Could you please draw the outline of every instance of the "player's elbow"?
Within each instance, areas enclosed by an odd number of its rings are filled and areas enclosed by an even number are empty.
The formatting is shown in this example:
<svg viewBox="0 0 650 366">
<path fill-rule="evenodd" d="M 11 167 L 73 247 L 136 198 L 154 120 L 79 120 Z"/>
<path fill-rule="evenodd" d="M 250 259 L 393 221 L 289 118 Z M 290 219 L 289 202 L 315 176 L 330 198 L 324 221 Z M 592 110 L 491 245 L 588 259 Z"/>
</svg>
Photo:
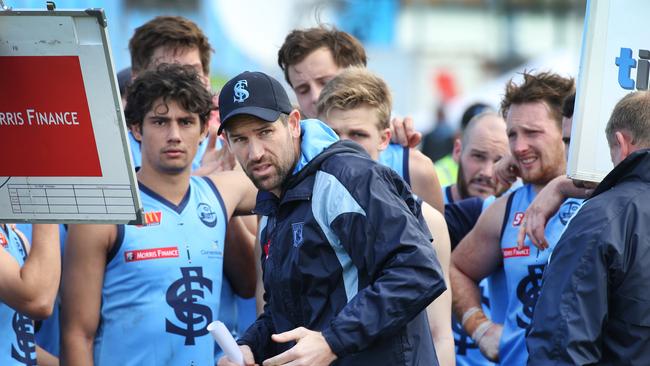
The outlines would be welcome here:
<svg viewBox="0 0 650 366">
<path fill-rule="evenodd" d="M 26 302 L 22 309 L 20 309 L 20 312 L 34 320 L 43 320 L 51 316 L 53 312 L 54 304 L 54 298 L 51 299 L 45 296 L 40 296 L 35 298 L 30 301 Z"/>
</svg>

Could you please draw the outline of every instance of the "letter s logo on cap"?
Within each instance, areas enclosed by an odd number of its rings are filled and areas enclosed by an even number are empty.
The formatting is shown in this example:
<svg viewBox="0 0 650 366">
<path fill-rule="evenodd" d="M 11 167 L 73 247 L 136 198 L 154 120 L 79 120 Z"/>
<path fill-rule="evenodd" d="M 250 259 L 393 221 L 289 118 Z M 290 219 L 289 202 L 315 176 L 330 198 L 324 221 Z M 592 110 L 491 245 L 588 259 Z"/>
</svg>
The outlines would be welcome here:
<svg viewBox="0 0 650 366">
<path fill-rule="evenodd" d="M 245 101 L 249 96 L 249 92 L 245 89 L 248 85 L 247 80 L 238 80 L 233 89 L 234 93 L 234 102 L 238 102 L 241 103 Z"/>
</svg>

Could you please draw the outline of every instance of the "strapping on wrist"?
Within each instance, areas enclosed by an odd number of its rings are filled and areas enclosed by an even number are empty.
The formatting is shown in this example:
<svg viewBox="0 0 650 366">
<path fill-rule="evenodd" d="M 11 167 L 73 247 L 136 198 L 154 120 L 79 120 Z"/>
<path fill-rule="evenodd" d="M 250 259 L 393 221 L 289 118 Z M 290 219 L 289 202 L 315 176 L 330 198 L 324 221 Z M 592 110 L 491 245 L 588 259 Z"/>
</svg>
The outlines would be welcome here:
<svg viewBox="0 0 650 366">
<path fill-rule="evenodd" d="M 473 334 L 476 330 L 479 325 L 484 322 L 489 320 L 481 308 L 477 307 L 472 307 L 465 312 L 462 317 L 461 324 L 468 334 Z"/>
<path fill-rule="evenodd" d="M 487 320 L 478 325 L 478 326 L 472 334 L 471 337 L 475 342 L 477 344 L 479 344 L 481 339 L 482 339 L 489 329 L 493 324 L 491 321 Z"/>
<path fill-rule="evenodd" d="M 471 317 L 481 311 L 482 310 L 478 307 L 474 306 L 467 310 L 463 315 L 461 321 L 461 325 L 464 326 Z"/>
</svg>

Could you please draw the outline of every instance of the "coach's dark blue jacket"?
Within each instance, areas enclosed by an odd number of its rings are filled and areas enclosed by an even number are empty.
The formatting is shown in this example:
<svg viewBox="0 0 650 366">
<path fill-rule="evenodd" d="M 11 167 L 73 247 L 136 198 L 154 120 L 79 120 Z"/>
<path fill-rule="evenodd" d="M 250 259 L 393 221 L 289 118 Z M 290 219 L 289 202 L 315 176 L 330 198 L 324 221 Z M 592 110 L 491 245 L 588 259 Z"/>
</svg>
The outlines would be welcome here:
<svg viewBox="0 0 650 366">
<path fill-rule="evenodd" d="M 438 365 L 424 308 L 446 289 L 442 273 L 431 243 L 431 237 L 422 217 L 419 205 L 402 179 L 391 170 L 372 161 L 359 145 L 349 141 L 333 142 L 327 136 L 331 130 L 318 121 L 303 122 L 302 161 L 298 163 L 297 171 L 286 183 L 280 200 L 268 192 L 259 192 L 256 211 L 263 216 L 261 223 L 262 260 L 266 304 L 264 312 L 238 342 L 251 346 L 258 363 L 271 356 L 291 348 L 294 344 L 276 344 L 270 339 L 271 334 L 284 332 L 301 326 L 321 332 L 338 358 L 336 365 Z M 316 156 L 305 158 L 305 150 L 313 151 L 318 144 L 323 145 Z"/>
<path fill-rule="evenodd" d="M 650 365 L 650 149 L 642 149 L 631 154 L 621 162 L 606 176 L 572 219 L 556 246 L 543 276 L 543 283 L 526 343 L 529 351 L 528 366 L 565 365 Z"/>
</svg>

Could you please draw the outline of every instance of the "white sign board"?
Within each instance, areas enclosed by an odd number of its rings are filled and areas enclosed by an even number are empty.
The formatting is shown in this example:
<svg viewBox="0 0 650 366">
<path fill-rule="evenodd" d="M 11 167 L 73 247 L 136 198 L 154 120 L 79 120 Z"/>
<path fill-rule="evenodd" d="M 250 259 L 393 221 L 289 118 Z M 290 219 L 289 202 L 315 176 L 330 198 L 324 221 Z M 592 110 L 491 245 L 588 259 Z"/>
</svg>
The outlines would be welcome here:
<svg viewBox="0 0 650 366">
<path fill-rule="evenodd" d="M 567 173 L 571 178 L 598 182 L 613 168 L 604 131 L 608 120 L 615 105 L 624 95 L 636 90 L 647 90 L 650 53 L 650 42 L 647 29 L 647 18 L 650 13 L 650 0 L 590 0 L 587 4 L 580 68 L 577 84 L 577 93 Z"/>
<path fill-rule="evenodd" d="M 52 222 L 143 223 L 143 215 L 126 135 L 126 129 L 110 51 L 104 14 L 98 8 L 82 11 L 34 11 L 12 10 L 0 11 L 0 145 L 2 149 L 2 163 L 0 167 L 0 222 Z"/>
</svg>

